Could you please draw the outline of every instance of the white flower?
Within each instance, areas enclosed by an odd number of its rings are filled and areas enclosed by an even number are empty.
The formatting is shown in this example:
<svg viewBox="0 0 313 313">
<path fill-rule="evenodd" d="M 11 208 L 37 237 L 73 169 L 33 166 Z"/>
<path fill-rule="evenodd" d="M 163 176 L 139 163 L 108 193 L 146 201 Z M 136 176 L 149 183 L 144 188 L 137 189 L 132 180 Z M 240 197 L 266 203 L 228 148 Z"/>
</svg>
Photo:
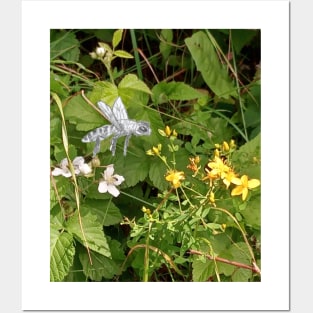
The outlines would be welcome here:
<svg viewBox="0 0 313 313">
<path fill-rule="evenodd" d="M 120 193 L 120 192 L 116 187 L 125 181 L 124 177 L 117 174 L 113 175 L 114 171 L 114 165 L 112 165 L 114 164 L 108 165 L 106 169 L 102 175 L 103 175 L 103 179 L 101 179 L 98 188 L 99 193 L 104 193 L 108 192 L 115 197 L 117 197 Z"/>
<path fill-rule="evenodd" d="M 72 163 L 73 165 L 75 174 L 77 175 L 81 173 L 84 175 L 90 174 L 92 170 L 88 164 L 86 164 L 84 158 L 81 156 L 77 156 L 79 157 L 75 157 Z M 60 167 L 56 167 L 52 172 L 52 175 L 55 176 L 63 175 L 65 177 L 71 177 L 72 175 L 68 167 L 68 160 L 69 159 L 65 158 L 60 162 Z"/>
</svg>

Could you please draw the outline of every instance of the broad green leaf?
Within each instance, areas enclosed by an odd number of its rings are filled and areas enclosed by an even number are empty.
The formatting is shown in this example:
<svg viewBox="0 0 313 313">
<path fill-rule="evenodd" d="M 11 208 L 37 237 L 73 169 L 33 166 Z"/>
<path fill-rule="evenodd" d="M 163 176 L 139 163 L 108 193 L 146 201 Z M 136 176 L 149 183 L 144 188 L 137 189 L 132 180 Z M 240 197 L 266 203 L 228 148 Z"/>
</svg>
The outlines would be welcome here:
<svg viewBox="0 0 313 313">
<path fill-rule="evenodd" d="M 236 53 L 239 54 L 241 50 L 245 45 L 249 44 L 254 37 L 259 33 L 259 30 L 245 29 L 235 29 L 231 30 L 231 39 Z"/>
<path fill-rule="evenodd" d="M 66 119 L 71 123 L 76 125 L 77 130 L 82 131 L 88 131 L 107 123 L 104 117 L 92 107 L 83 99 L 81 95 L 78 95 L 71 98 L 68 102 L 64 109 L 64 114 Z"/>
<path fill-rule="evenodd" d="M 77 240 L 86 247 L 86 240 L 89 248 L 107 257 L 111 257 L 111 253 L 104 232 L 103 234 L 102 224 L 97 221 L 97 216 L 89 213 L 81 217 L 82 226 L 84 234 L 82 233 L 81 226 L 79 222 L 79 218 L 77 213 L 67 220 L 66 227 L 67 231 L 74 235 Z"/>
<path fill-rule="evenodd" d="M 215 274 L 214 268 L 215 268 L 214 262 L 210 260 L 206 260 L 206 259 L 203 261 L 198 258 L 200 257 L 198 257 L 193 261 L 192 266 L 192 273 L 193 281 L 196 282 L 203 282 L 208 281 L 208 280 L 211 276 Z"/>
<path fill-rule="evenodd" d="M 88 277 L 94 281 L 101 281 L 103 277 L 104 278 L 109 279 L 113 278 L 114 275 L 118 274 L 119 269 L 115 262 L 107 257 L 93 251 L 91 251 L 91 255 L 92 263 L 91 265 L 90 262 L 89 257 L 86 251 L 81 251 L 79 254 L 79 258 L 81 263 L 83 267 L 84 274 Z"/>
<path fill-rule="evenodd" d="M 95 200 L 87 199 L 81 208 L 82 212 L 89 212 L 97 216 L 97 219 L 102 225 L 107 226 L 117 224 L 122 221 L 122 216 L 119 209 L 117 208 L 111 200 Z"/>
<path fill-rule="evenodd" d="M 76 38 L 75 34 L 72 32 L 63 32 L 65 33 L 60 33 L 56 35 L 56 37 L 54 41 L 50 43 L 50 59 L 53 60 L 61 57 L 68 61 L 78 62 L 80 52 L 79 47 L 79 42 Z"/>
<path fill-rule="evenodd" d="M 214 47 L 206 34 L 201 31 L 199 31 L 190 37 L 184 40 L 196 64 L 198 72 L 200 71 L 204 80 L 210 89 L 219 97 L 228 99 L 231 96 L 237 97 L 234 86 L 228 74 L 226 67 L 223 67 L 220 62 Z"/>
<path fill-rule="evenodd" d="M 113 35 L 112 44 L 114 50 L 117 47 L 120 42 L 122 38 L 123 33 L 123 29 L 119 29 L 115 31 Z"/>
<path fill-rule="evenodd" d="M 131 54 L 123 50 L 115 50 L 114 53 L 115 56 L 122 58 L 134 58 Z"/>
<path fill-rule="evenodd" d="M 131 138 L 129 148 L 126 157 L 121 157 L 117 159 L 115 164 L 116 166 L 116 172 L 120 175 L 124 176 L 125 180 L 121 186 L 125 187 L 129 187 L 134 186 L 139 182 L 144 180 L 148 176 L 149 168 L 149 164 L 145 150 L 139 147 L 140 141 L 137 140 L 141 137 L 135 138 Z M 138 142 L 138 144 L 135 143 Z"/>
<path fill-rule="evenodd" d="M 149 177 L 151 180 L 154 186 L 160 190 L 163 191 L 167 189 L 169 185 L 167 181 L 165 179 L 166 169 L 164 163 L 156 157 L 152 157 L 150 157 L 155 159 L 151 162 L 151 164 L 149 170 Z"/>
<path fill-rule="evenodd" d="M 75 252 L 74 241 L 72 235 L 66 232 L 59 232 L 58 227 L 51 225 L 50 230 L 50 281 L 54 282 L 58 281 L 59 282 L 63 280 L 68 273 L 69 269 L 73 263 L 74 256 Z"/>
<path fill-rule="evenodd" d="M 195 99 L 203 96 L 203 94 L 197 91 L 197 90 L 182 82 L 161 82 L 153 87 L 152 90 L 152 99 L 155 104 L 161 104 L 166 102 L 170 100 L 180 100 L 182 101 Z"/>
<path fill-rule="evenodd" d="M 116 86 L 110 82 L 106 81 L 98 81 L 100 82 L 96 82 L 93 89 L 88 96 L 89 100 L 97 106 L 97 102 L 101 100 L 102 101 L 111 106 L 113 105 L 118 96 L 118 90 Z"/>
<path fill-rule="evenodd" d="M 120 92 L 124 93 L 123 92 L 127 94 L 128 89 L 129 90 L 151 94 L 150 88 L 134 74 L 128 74 L 122 79 L 118 86 L 119 94 L 119 95 L 123 96 Z"/>
<path fill-rule="evenodd" d="M 254 138 L 240 147 L 238 150 L 234 151 L 232 158 L 232 162 L 235 164 L 237 172 L 248 175 L 249 178 L 260 179 L 261 173 L 260 157 L 261 153 L 261 136 L 260 134 Z"/>
<path fill-rule="evenodd" d="M 249 191 L 252 195 L 248 202 L 247 201 L 247 206 L 245 210 L 241 211 L 242 216 L 243 214 L 245 224 L 251 226 L 256 229 L 260 229 L 261 225 L 261 207 L 260 209 L 261 202 L 261 198 L 260 193 L 259 191 L 257 195 L 255 190 Z"/>
</svg>

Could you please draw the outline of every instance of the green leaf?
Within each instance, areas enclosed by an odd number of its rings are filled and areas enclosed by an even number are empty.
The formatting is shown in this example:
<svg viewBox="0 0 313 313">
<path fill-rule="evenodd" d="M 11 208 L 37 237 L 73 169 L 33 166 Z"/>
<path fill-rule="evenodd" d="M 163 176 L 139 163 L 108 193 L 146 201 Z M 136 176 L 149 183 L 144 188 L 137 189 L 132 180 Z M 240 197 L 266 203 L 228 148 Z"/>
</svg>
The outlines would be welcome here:
<svg viewBox="0 0 313 313">
<path fill-rule="evenodd" d="M 160 83 L 155 85 L 152 89 L 152 99 L 155 104 L 161 104 L 166 102 L 170 100 L 182 100 L 180 101 L 196 99 L 203 96 L 203 94 L 186 84 L 182 82 L 162 82 Z"/>
<path fill-rule="evenodd" d="M 78 62 L 80 52 L 79 47 L 79 42 L 76 38 L 75 34 L 72 32 L 65 32 L 61 31 L 63 32 L 58 33 L 54 41 L 50 43 L 50 59 L 53 60 L 61 57 L 68 61 Z"/>
<path fill-rule="evenodd" d="M 134 58 L 131 54 L 123 50 L 115 50 L 114 53 L 115 56 L 122 58 Z"/>
<path fill-rule="evenodd" d="M 71 123 L 76 125 L 76 129 L 80 131 L 88 131 L 95 128 L 106 124 L 106 121 L 104 117 L 92 107 L 83 99 L 81 95 L 78 95 L 71 98 L 68 102 L 64 109 L 65 118 Z"/>
<path fill-rule="evenodd" d="M 123 30 L 124 29 L 118 29 L 120 30 L 116 30 L 113 35 L 112 43 L 113 49 L 115 49 L 116 45 L 117 47 L 120 42 L 122 38 Z"/>
<path fill-rule="evenodd" d="M 122 185 L 124 187 L 130 187 L 134 186 L 139 182 L 144 180 L 148 176 L 149 168 L 149 164 L 147 158 L 148 157 L 145 152 L 146 151 L 139 146 L 140 142 L 139 140 L 143 138 L 132 137 L 130 141 L 130 149 L 129 149 L 126 157 L 121 157 L 117 159 L 115 164 L 116 166 L 115 172 L 120 175 L 124 176 L 125 180 Z M 136 140 L 138 143 L 137 145 Z"/>
<path fill-rule="evenodd" d="M 96 82 L 92 91 L 88 96 L 91 102 L 95 104 L 99 101 L 101 100 L 107 104 L 111 106 L 112 106 L 114 102 L 117 98 L 119 94 L 118 95 L 118 90 L 116 86 L 110 82 L 106 81 L 98 81 L 100 82 Z"/>
<path fill-rule="evenodd" d="M 204 80 L 211 90 L 219 97 L 227 99 L 231 96 L 237 97 L 234 86 L 232 82 L 227 73 L 227 69 L 222 66 L 220 62 L 214 47 L 207 35 L 204 32 L 200 31 L 191 36 L 190 38 L 186 38 L 185 42 L 196 64 L 198 72 L 200 71 Z"/>
<path fill-rule="evenodd" d="M 172 49 L 172 45 L 171 45 L 173 38 L 173 30 L 169 29 L 163 29 L 160 34 L 161 38 L 159 48 L 164 60 L 167 60 L 170 54 Z"/>
<path fill-rule="evenodd" d="M 103 232 L 102 225 L 97 220 L 97 216 L 89 213 L 81 217 L 82 226 L 84 234 L 84 236 L 82 232 L 78 216 L 77 212 L 67 221 L 66 225 L 66 229 L 82 244 L 86 247 L 86 240 L 89 248 L 107 257 L 111 257 L 111 253 L 104 233 Z"/>
<path fill-rule="evenodd" d="M 83 267 L 84 274 L 88 277 L 94 281 L 101 281 L 103 277 L 104 278 L 109 279 L 113 278 L 114 275 L 118 274 L 118 267 L 114 261 L 100 254 L 93 251 L 91 251 L 91 254 L 92 264 L 90 264 L 89 256 L 88 256 L 87 252 L 83 250 L 79 254 L 79 258 L 81 263 Z"/>
<path fill-rule="evenodd" d="M 206 259 L 203 261 L 197 257 L 198 258 L 194 260 L 192 264 L 192 273 L 193 281 L 196 282 L 201 282 L 208 281 L 209 277 L 213 275 L 214 275 L 214 262 Z"/>
<path fill-rule="evenodd" d="M 250 43 L 252 39 L 256 36 L 259 31 L 260 30 L 242 29 L 235 29 L 231 30 L 231 38 L 233 43 L 234 49 L 236 53 L 239 53 L 244 46 Z"/>
<path fill-rule="evenodd" d="M 50 230 L 50 281 L 54 282 L 58 281 L 59 282 L 63 280 L 68 273 L 69 269 L 73 263 L 74 256 L 75 254 L 75 250 L 74 243 L 72 235 L 66 232 L 59 232 L 58 227 L 51 225 Z"/>
<path fill-rule="evenodd" d="M 234 164 L 237 172 L 248 175 L 249 179 L 250 178 L 260 179 L 261 173 L 261 166 L 259 161 L 261 152 L 261 136 L 259 133 L 257 136 L 248 142 L 241 146 L 238 150 L 234 151 L 232 158 L 232 161 Z"/>
<path fill-rule="evenodd" d="M 119 209 L 117 208 L 111 200 L 97 200 L 87 199 L 86 201 L 81 207 L 82 212 L 89 212 L 97 216 L 97 218 L 98 222 L 105 226 L 107 226 L 117 224 L 122 221 L 122 216 Z"/>
<path fill-rule="evenodd" d="M 133 74 L 128 74 L 122 79 L 118 86 L 119 94 L 120 95 L 122 96 L 121 91 L 123 94 L 123 89 L 126 94 L 127 94 L 128 89 L 129 90 L 151 94 L 150 88 L 146 85 L 143 81 L 139 80 L 137 76 Z"/>
<path fill-rule="evenodd" d="M 158 188 L 159 190 L 163 191 L 167 189 L 169 185 L 165 178 L 166 169 L 163 162 L 155 157 L 154 156 L 155 160 L 151 163 L 149 170 L 149 178 L 150 178 L 152 182 L 154 187 Z"/>
</svg>

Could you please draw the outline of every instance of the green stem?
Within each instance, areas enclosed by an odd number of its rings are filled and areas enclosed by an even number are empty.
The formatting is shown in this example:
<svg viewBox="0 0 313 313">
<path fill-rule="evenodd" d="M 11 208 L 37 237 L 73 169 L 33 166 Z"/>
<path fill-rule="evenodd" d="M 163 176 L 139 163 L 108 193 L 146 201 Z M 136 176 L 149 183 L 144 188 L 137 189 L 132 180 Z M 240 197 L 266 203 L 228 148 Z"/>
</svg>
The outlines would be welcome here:
<svg viewBox="0 0 313 313">
<path fill-rule="evenodd" d="M 132 44 L 133 45 L 135 61 L 137 70 L 138 76 L 140 80 L 143 80 L 143 76 L 141 68 L 139 55 L 138 50 L 137 42 L 136 38 L 135 31 L 134 29 L 130 29 L 130 32 Z"/>
</svg>

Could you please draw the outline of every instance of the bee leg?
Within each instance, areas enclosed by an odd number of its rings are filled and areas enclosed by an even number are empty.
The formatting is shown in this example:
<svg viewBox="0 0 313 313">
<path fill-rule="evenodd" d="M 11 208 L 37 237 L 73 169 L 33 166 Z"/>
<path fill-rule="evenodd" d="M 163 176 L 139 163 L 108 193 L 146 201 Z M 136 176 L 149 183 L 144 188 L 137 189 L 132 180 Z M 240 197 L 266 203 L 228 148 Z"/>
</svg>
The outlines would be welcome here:
<svg viewBox="0 0 313 313">
<path fill-rule="evenodd" d="M 97 137 L 95 142 L 96 142 L 93 152 L 93 157 L 95 157 L 100 150 L 100 137 Z"/>
<path fill-rule="evenodd" d="M 112 156 L 116 155 L 115 154 L 116 146 L 118 137 L 114 136 L 111 141 L 110 151 L 112 152 Z"/>
<path fill-rule="evenodd" d="M 125 157 L 127 153 L 127 149 L 131 135 L 127 135 L 125 139 L 124 148 L 124 155 Z"/>
</svg>

